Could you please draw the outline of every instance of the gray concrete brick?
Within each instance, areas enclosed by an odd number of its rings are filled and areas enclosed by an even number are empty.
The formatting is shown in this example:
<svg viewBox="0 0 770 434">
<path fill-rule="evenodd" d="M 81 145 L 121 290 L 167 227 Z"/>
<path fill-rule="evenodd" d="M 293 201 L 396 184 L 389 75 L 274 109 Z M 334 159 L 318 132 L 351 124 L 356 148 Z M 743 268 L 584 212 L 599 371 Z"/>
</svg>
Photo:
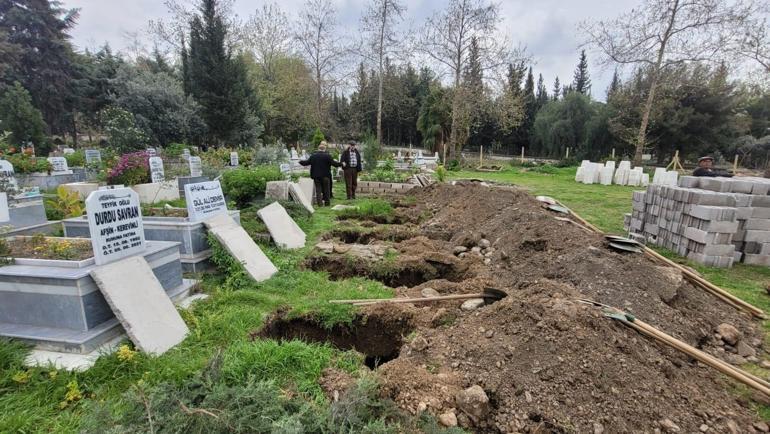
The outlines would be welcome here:
<svg viewBox="0 0 770 434">
<path fill-rule="evenodd" d="M 699 186 L 699 182 L 700 178 L 699 177 L 689 176 L 683 176 L 678 179 L 678 184 L 680 187 L 689 188 L 698 188 Z"/>
<path fill-rule="evenodd" d="M 747 230 L 744 237 L 744 241 L 749 242 L 765 243 L 770 242 L 770 231 L 754 230 Z"/>
<path fill-rule="evenodd" d="M 770 218 L 770 208 L 762 208 L 752 207 L 753 210 L 751 216 L 752 218 L 765 219 L 766 219 Z"/>
<path fill-rule="evenodd" d="M 770 255 L 748 254 L 744 254 L 743 262 L 746 264 L 755 265 L 770 266 Z"/>
<path fill-rule="evenodd" d="M 708 232 L 719 233 L 735 233 L 738 228 L 738 224 L 736 220 L 731 222 L 727 221 L 709 221 L 702 229 Z"/>
<path fill-rule="evenodd" d="M 751 194 L 756 195 L 767 195 L 770 190 L 770 184 L 757 182 L 752 185 L 752 190 Z"/>
<path fill-rule="evenodd" d="M 731 182 L 729 178 L 715 177 L 704 177 L 700 179 L 699 188 L 706 190 L 718 192 L 727 192 L 731 191 Z"/>
<path fill-rule="evenodd" d="M 730 256 L 734 255 L 735 250 L 735 246 L 731 244 L 709 244 L 704 246 L 702 252 L 704 255 L 715 256 Z"/>
<path fill-rule="evenodd" d="M 760 219 L 751 219 L 745 222 L 745 230 L 761 230 L 770 231 L 770 219 Z"/>
</svg>

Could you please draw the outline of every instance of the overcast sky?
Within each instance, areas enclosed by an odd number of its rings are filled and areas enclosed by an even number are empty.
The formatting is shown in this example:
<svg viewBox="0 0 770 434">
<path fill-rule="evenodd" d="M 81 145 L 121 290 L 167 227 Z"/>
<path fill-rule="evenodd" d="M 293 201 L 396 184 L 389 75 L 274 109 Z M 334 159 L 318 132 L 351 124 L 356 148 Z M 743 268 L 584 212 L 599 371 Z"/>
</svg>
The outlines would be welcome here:
<svg viewBox="0 0 770 434">
<path fill-rule="evenodd" d="M 549 92 L 557 75 L 564 84 L 571 82 L 574 69 L 578 61 L 580 38 L 576 31 L 576 24 L 585 19 L 613 17 L 637 4 L 637 0 L 541 0 L 537 1 L 503 0 L 500 2 L 503 21 L 501 29 L 513 42 L 523 44 L 535 62 L 534 71 L 536 80 L 538 73 L 542 73 Z M 98 47 L 107 42 L 113 49 L 122 50 L 132 43 L 125 35 L 132 32 L 145 36 L 148 21 L 166 17 L 169 13 L 161 0 L 64 0 L 64 6 L 68 8 L 80 8 L 80 16 L 78 24 L 72 32 L 73 42 L 81 49 Z M 362 12 L 368 0 L 333 0 L 338 9 L 340 27 L 343 31 L 356 32 Z M 403 2 L 408 5 L 407 19 L 418 26 L 436 10 L 442 8 L 446 2 L 440 0 L 413 0 Z M 591 59 L 595 57 L 589 51 L 590 73 L 593 84 L 592 92 L 597 99 L 604 99 L 605 92 L 612 75 L 611 69 L 604 71 Z M 235 9 L 239 16 L 245 19 L 265 2 L 261 0 L 235 0 Z M 278 3 L 291 18 L 301 9 L 304 0 L 283 0 Z"/>
</svg>

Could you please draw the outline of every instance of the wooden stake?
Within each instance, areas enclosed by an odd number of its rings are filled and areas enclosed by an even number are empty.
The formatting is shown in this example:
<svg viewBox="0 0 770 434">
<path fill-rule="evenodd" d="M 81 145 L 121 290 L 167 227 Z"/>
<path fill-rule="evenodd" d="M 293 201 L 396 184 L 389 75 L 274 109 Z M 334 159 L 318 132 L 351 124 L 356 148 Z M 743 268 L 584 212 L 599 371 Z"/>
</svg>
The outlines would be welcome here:
<svg viewBox="0 0 770 434">
<path fill-rule="evenodd" d="M 651 337 L 684 353 L 734 379 L 739 381 L 754 389 L 759 391 L 770 397 L 770 383 L 693 347 L 688 344 L 669 335 L 657 329 L 637 318 L 628 316 L 626 313 L 614 308 L 608 307 L 609 312 L 625 317 L 622 319 L 615 316 L 611 317 L 615 319 L 645 335 Z"/>
<path fill-rule="evenodd" d="M 524 163 L 524 155 L 525 149 L 522 145 L 521 154 L 521 163 Z"/>
<path fill-rule="evenodd" d="M 567 160 L 569 159 L 570 149 L 568 146 L 566 149 L 566 155 L 565 159 Z"/>
<path fill-rule="evenodd" d="M 479 161 L 479 168 L 482 168 L 483 166 L 483 145 L 480 146 Z"/>
<path fill-rule="evenodd" d="M 615 148 L 612 148 L 612 153 L 611 157 L 613 161 L 615 158 Z"/>
<path fill-rule="evenodd" d="M 733 171 L 734 175 L 737 172 L 737 168 L 739 159 L 739 155 L 737 153 L 734 158 Z"/>
</svg>

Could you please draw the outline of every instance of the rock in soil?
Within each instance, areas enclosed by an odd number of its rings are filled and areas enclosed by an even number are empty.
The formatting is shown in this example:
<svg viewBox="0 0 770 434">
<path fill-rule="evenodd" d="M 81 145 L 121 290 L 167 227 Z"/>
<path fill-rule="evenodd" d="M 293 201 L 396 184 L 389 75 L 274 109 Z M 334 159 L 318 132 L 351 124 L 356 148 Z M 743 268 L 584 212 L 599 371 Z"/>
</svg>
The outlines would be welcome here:
<svg viewBox="0 0 770 434">
<path fill-rule="evenodd" d="M 440 296 L 440 293 L 434 289 L 432 288 L 428 287 L 421 290 L 421 296 L 427 298 Z"/>
<path fill-rule="evenodd" d="M 486 416 L 490 412 L 489 399 L 483 388 L 477 385 L 474 385 L 458 393 L 456 397 L 455 397 L 457 408 L 464 412 L 474 420 L 476 421 Z"/>
<path fill-rule="evenodd" d="M 472 298 L 474 299 L 469 299 L 462 303 L 461 308 L 462 310 L 466 311 L 470 311 L 475 310 L 484 305 L 485 303 L 484 299 L 482 298 Z"/>
<path fill-rule="evenodd" d="M 722 323 L 717 326 L 716 331 L 721 337 L 724 342 L 730 345 L 735 346 L 739 340 L 741 340 L 742 336 L 741 332 L 737 328 L 730 324 Z"/>
<path fill-rule="evenodd" d="M 457 418 L 454 412 L 446 412 L 438 416 L 438 419 L 440 423 L 444 426 L 449 427 L 456 427 L 457 425 Z"/>
<path fill-rule="evenodd" d="M 739 356 L 745 357 L 747 358 L 756 356 L 756 350 L 743 341 L 741 341 L 736 345 L 736 349 L 737 351 Z"/>
</svg>

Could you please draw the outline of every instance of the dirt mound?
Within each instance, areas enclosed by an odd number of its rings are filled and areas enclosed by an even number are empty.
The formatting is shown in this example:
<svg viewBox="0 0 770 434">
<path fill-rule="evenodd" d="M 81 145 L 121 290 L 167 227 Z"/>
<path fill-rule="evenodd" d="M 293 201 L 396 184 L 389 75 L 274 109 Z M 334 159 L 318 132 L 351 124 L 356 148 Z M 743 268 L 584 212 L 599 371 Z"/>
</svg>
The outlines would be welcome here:
<svg viewBox="0 0 770 434">
<path fill-rule="evenodd" d="M 450 326 L 420 330 L 414 340 L 402 348 L 399 358 L 378 370 L 383 379 L 383 392 L 414 413 L 423 408 L 437 415 L 453 413 L 461 425 L 482 432 L 597 432 L 650 432 L 672 422 L 684 432 L 697 432 L 703 424 L 715 432 L 728 432 L 728 423 L 750 428 L 753 416 L 751 411 L 739 404 L 726 383 L 711 370 L 690 361 L 682 354 L 651 342 L 603 316 L 598 310 L 574 302 L 580 293 L 569 285 L 546 280 L 513 293 L 503 300 L 472 313 L 464 313 Z M 488 400 L 487 408 L 480 412 L 464 403 L 463 394 L 472 386 L 480 386 Z"/>
<path fill-rule="evenodd" d="M 732 391 L 732 383 L 725 377 L 674 350 L 650 340 L 601 314 L 597 309 L 575 302 L 582 297 L 620 308 L 671 335 L 731 363 L 757 362 L 763 339 L 760 327 L 751 318 L 684 280 L 678 271 L 655 263 L 640 254 L 620 254 L 609 249 L 604 238 L 556 218 L 564 216 L 544 209 L 532 196 L 514 187 L 487 187 L 477 182 L 454 185 L 438 184 L 417 191 L 415 204 L 396 208 L 401 219 L 413 221 L 420 216 L 419 237 L 369 240 L 368 249 L 393 249 L 395 257 L 352 257 L 357 245 L 342 253 L 335 243 L 327 254 L 312 257 L 306 265 L 340 277 L 366 275 L 394 287 L 398 296 L 419 297 L 480 292 L 489 287 L 503 289 L 509 296 L 496 303 L 479 307 L 461 300 L 386 306 L 390 315 L 409 315 L 413 327 L 409 340 L 389 340 L 404 346 L 379 368 L 383 393 L 414 414 L 428 410 L 446 425 L 458 424 L 477 432 L 718 432 L 753 431 L 754 412 Z M 332 342 L 355 331 L 337 330 L 312 338 Z M 364 309 L 362 315 L 370 315 L 375 306 Z M 392 326 L 379 322 L 377 329 Z"/>
</svg>

